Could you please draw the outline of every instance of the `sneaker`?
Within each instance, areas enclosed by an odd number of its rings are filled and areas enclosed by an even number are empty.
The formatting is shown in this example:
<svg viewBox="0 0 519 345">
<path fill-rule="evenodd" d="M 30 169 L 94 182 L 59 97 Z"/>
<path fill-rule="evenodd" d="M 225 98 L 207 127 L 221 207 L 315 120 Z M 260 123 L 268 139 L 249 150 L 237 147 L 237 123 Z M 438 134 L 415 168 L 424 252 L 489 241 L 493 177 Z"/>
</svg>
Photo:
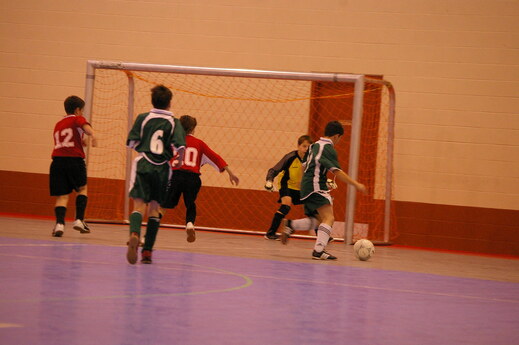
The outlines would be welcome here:
<svg viewBox="0 0 519 345">
<path fill-rule="evenodd" d="M 312 259 L 317 260 L 337 260 L 337 257 L 334 256 L 326 252 L 327 251 L 318 252 L 314 250 L 313 249 L 312 258 Z"/>
<path fill-rule="evenodd" d="M 192 222 L 188 222 L 186 226 L 187 240 L 187 242 L 191 242 L 189 243 L 195 242 L 196 238 L 195 230 L 194 226 Z"/>
<path fill-rule="evenodd" d="M 90 230 L 88 226 L 83 220 L 77 219 L 76 220 L 73 225 L 73 229 L 79 231 L 81 232 L 79 233 L 90 233 Z"/>
<path fill-rule="evenodd" d="M 271 234 L 267 233 L 264 237 L 266 239 L 270 240 L 274 240 L 279 241 L 280 239 L 280 235 L 276 234 L 277 233 Z"/>
<path fill-rule="evenodd" d="M 282 244 L 286 245 L 290 236 L 294 231 L 290 226 L 290 220 L 284 219 L 283 222 L 283 231 L 281 234 L 281 240 Z"/>
<path fill-rule="evenodd" d="M 58 223 L 56 223 L 54 230 L 53 228 L 52 236 L 55 237 L 62 237 L 62 236 L 64 232 L 64 224 Z"/>
<path fill-rule="evenodd" d="M 144 243 L 144 238 L 141 238 L 139 243 L 139 247 L 143 247 L 145 242 Z M 127 247 L 129 245 L 129 241 L 127 241 L 126 243 Z"/>
<path fill-rule="evenodd" d="M 139 235 L 136 233 L 132 233 L 130 236 L 128 243 L 127 256 L 127 260 L 130 264 L 134 264 L 137 262 L 138 254 L 138 248 L 140 240 Z"/>
<path fill-rule="evenodd" d="M 141 254 L 141 263 L 146 264 L 152 264 L 152 251 L 148 250 L 143 250 Z"/>
</svg>

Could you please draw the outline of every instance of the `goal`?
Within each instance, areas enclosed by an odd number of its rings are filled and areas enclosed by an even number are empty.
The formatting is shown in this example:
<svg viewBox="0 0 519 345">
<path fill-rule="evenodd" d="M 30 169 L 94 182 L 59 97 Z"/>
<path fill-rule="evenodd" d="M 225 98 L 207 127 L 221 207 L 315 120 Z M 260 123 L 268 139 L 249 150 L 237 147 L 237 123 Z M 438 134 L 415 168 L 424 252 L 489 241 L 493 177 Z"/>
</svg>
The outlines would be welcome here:
<svg viewBox="0 0 519 345">
<path fill-rule="evenodd" d="M 89 219 L 111 222 L 127 221 L 131 205 L 127 195 L 131 162 L 135 154 L 125 147 L 126 137 L 136 115 L 151 110 L 150 88 L 161 83 L 173 91 L 172 110 L 176 117 L 187 114 L 196 117 L 198 122 L 196 134 L 224 158 L 241 181 L 238 187 L 231 186 L 226 174 L 221 174 L 208 165 L 202 168 L 202 187 L 197 200 L 197 228 L 230 231 L 265 232 L 277 207 L 278 194 L 263 190 L 266 174 L 286 153 L 296 149 L 298 137 L 308 133 L 315 141 L 322 135 L 327 121 L 338 120 L 345 125 L 345 134 L 336 147 L 342 169 L 366 185 L 369 191 L 368 195 L 357 194 L 353 188 L 339 183 L 339 188 L 333 192 L 336 223 L 333 234 L 349 243 L 359 238 L 367 238 L 376 243 L 388 243 L 397 236 L 392 197 L 392 168 L 394 113 L 394 92 L 392 86 L 380 76 L 370 76 L 341 73 L 309 73 L 144 64 L 103 61 L 88 61 L 86 80 L 86 105 L 85 112 L 97 134 L 99 147 L 88 149 L 87 162 L 89 177 Z M 161 224 L 183 226 L 185 210 L 182 204 L 168 212 Z M 302 207 L 293 207 L 289 219 L 303 217 Z"/>
</svg>

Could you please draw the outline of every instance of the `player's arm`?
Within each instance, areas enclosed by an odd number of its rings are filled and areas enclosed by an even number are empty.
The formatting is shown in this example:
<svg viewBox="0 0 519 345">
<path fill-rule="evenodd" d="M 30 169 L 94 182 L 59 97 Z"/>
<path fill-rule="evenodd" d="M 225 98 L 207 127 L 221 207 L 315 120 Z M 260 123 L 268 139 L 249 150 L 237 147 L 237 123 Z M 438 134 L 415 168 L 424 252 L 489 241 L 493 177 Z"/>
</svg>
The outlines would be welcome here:
<svg viewBox="0 0 519 345">
<path fill-rule="evenodd" d="M 239 182 L 239 178 L 235 175 L 234 174 L 231 170 L 228 165 L 224 167 L 224 170 L 228 173 L 231 184 L 238 186 Z"/>
<path fill-rule="evenodd" d="M 274 179 L 285 167 L 290 158 L 293 156 L 293 152 L 289 152 L 291 153 L 286 154 L 276 165 L 268 170 L 266 178 L 266 182 L 264 188 L 269 191 L 272 191 L 273 187 L 273 181 Z"/>
<path fill-rule="evenodd" d="M 350 176 L 340 169 L 340 165 L 339 165 L 336 152 L 331 145 L 325 145 L 324 150 L 323 148 L 323 153 L 320 159 L 321 164 L 322 164 L 340 180 L 345 183 L 353 185 L 355 188 L 365 194 L 367 194 L 366 188 L 364 185 L 353 179 Z"/>
<path fill-rule="evenodd" d="M 186 144 L 186 134 L 184 129 L 181 124 L 179 119 L 174 118 L 174 127 L 172 137 L 172 147 L 177 156 L 176 155 L 176 160 L 173 160 L 172 167 L 180 167 L 184 159 L 185 148 Z"/>
<path fill-rule="evenodd" d="M 84 124 L 82 128 L 85 134 L 86 134 L 90 137 L 93 148 L 97 146 L 97 139 L 94 133 L 93 129 L 90 124 L 86 123 L 87 124 Z"/>
<path fill-rule="evenodd" d="M 126 146 L 130 148 L 134 149 L 140 144 L 141 140 L 141 135 L 140 135 L 142 123 L 144 118 L 145 118 L 146 114 L 139 114 L 135 121 L 128 135 L 126 143 Z"/>
<path fill-rule="evenodd" d="M 231 184 L 238 186 L 239 182 L 239 178 L 234 174 L 225 160 L 217 153 L 210 148 L 205 142 L 201 141 L 201 146 L 202 154 L 201 165 L 209 163 L 211 165 L 216 168 L 221 172 L 225 171 L 228 173 Z"/>
<path fill-rule="evenodd" d="M 335 175 L 335 177 L 342 181 L 342 182 L 353 185 L 356 189 L 365 194 L 367 194 L 367 191 L 365 185 L 351 178 L 350 176 L 340 169 L 333 169 L 329 170 Z"/>
</svg>

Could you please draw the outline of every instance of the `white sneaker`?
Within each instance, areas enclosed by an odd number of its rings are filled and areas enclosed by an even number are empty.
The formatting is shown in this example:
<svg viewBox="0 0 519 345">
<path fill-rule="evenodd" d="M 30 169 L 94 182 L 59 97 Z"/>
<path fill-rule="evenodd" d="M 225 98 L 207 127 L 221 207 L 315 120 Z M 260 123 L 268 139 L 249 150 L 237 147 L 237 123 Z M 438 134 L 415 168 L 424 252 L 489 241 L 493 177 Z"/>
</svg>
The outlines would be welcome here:
<svg viewBox="0 0 519 345">
<path fill-rule="evenodd" d="M 79 233 L 90 233 L 90 230 L 87 224 L 83 221 L 77 218 L 73 225 L 73 229 L 79 231 L 81 232 Z"/>
<path fill-rule="evenodd" d="M 189 242 L 195 242 L 196 238 L 195 230 L 194 226 L 192 222 L 188 222 L 186 226 L 187 240 Z"/>
<path fill-rule="evenodd" d="M 62 237 L 62 236 L 64 232 L 64 224 L 56 223 L 54 230 L 53 228 L 52 236 L 55 237 Z"/>
</svg>

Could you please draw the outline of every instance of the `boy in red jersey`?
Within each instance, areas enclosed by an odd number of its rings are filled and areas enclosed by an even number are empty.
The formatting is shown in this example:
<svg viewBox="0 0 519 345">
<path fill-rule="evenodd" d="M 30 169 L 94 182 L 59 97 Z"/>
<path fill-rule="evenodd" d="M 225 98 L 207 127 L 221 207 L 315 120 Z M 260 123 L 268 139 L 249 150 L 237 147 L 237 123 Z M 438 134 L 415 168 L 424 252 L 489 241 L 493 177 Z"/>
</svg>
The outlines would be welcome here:
<svg viewBox="0 0 519 345">
<path fill-rule="evenodd" d="M 173 172 L 168 189 L 166 200 L 161 206 L 163 208 L 175 208 L 178 204 L 181 195 L 183 195 L 184 203 L 186 207 L 186 229 L 188 242 L 194 242 L 196 238 L 194 225 L 196 217 L 196 202 L 197 195 L 201 187 L 200 170 L 201 166 L 208 163 L 217 169 L 221 172 L 225 171 L 228 173 L 231 184 L 235 185 L 239 185 L 239 179 L 231 170 L 225 160 L 215 152 L 204 142 L 194 136 L 194 131 L 197 124 L 196 118 L 192 117 L 188 115 L 180 116 L 180 121 L 186 132 L 186 147 L 184 156 L 181 167 L 173 168 Z"/>
<path fill-rule="evenodd" d="M 83 116 L 83 110 L 85 103 L 80 97 L 74 96 L 69 96 L 64 102 L 66 116 L 59 121 L 55 126 L 53 133 L 54 139 L 54 149 L 52 153 L 52 160 L 49 177 L 50 183 L 50 196 L 56 196 L 55 208 L 56 224 L 52 233 L 53 237 L 62 237 L 64 230 L 66 210 L 70 194 L 74 189 L 77 193 L 76 200 L 76 219 L 72 227 L 82 233 L 89 233 L 90 229 L 84 221 L 84 216 L 87 204 L 87 177 L 85 161 L 84 162 L 85 154 L 83 148 L 86 144 L 82 135 L 86 134 L 91 137 L 92 146 L 97 146 L 97 142 L 92 127 Z"/>
</svg>

